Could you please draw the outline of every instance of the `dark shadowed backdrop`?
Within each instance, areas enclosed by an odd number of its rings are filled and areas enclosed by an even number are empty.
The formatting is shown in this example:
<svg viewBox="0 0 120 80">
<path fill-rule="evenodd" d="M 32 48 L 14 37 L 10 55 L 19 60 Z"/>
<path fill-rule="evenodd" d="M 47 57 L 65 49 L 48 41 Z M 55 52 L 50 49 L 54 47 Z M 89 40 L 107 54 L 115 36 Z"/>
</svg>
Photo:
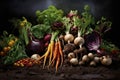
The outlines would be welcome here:
<svg viewBox="0 0 120 80">
<path fill-rule="evenodd" d="M 66 12 L 70 12 L 69 11 L 74 9 L 75 11 L 76 9 L 80 11 L 82 10 L 84 5 L 87 4 L 91 7 L 91 13 L 96 17 L 94 18 L 98 19 L 102 16 L 104 16 L 108 18 L 108 19 L 112 21 L 113 25 L 112 23 L 112 29 L 106 34 L 106 38 L 110 39 L 111 41 L 120 47 L 120 42 L 119 33 L 120 35 L 119 26 L 119 12 L 118 14 L 119 10 L 119 2 L 118 4 L 117 0 L 0 0 L 0 33 L 1 35 L 3 30 L 8 30 L 9 32 L 12 31 L 12 26 L 9 25 L 9 19 L 13 18 L 14 17 L 20 17 L 24 16 L 30 18 L 32 20 L 34 20 L 35 16 L 35 11 L 39 9 L 39 10 L 43 10 L 47 8 L 50 5 L 54 5 L 58 8 L 62 9 Z"/>
</svg>

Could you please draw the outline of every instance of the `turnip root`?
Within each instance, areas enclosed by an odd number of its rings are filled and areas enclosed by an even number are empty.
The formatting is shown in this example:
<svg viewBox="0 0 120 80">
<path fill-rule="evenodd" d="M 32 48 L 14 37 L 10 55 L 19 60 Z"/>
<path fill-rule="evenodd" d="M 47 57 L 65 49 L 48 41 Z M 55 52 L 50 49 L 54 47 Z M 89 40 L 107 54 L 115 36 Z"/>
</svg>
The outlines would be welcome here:
<svg viewBox="0 0 120 80">
<path fill-rule="evenodd" d="M 107 66 L 112 64 L 112 59 L 108 56 L 103 56 L 101 62 L 103 65 L 107 65 Z"/>
<path fill-rule="evenodd" d="M 73 42 L 74 38 L 75 37 L 71 34 L 70 33 L 70 29 L 72 25 L 70 22 L 71 22 L 70 18 L 64 17 L 63 20 L 64 25 L 66 28 L 64 39 L 66 43 L 67 41 L 68 43 Z"/>
<path fill-rule="evenodd" d="M 75 45 L 79 45 L 80 48 L 82 48 L 82 44 L 83 45 L 85 41 L 83 40 L 85 39 L 79 36 L 74 39 L 74 43 Z"/>
<path fill-rule="evenodd" d="M 64 37 L 65 42 L 69 42 L 67 43 L 73 42 L 74 38 L 75 37 L 71 34 L 67 33 Z"/>
</svg>

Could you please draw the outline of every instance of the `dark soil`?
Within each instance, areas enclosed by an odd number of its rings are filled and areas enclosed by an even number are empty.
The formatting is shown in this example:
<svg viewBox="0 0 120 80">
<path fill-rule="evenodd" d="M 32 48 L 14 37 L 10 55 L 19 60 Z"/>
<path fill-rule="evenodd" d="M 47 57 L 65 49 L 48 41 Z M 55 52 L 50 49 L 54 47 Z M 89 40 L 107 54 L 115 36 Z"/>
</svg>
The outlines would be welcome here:
<svg viewBox="0 0 120 80">
<path fill-rule="evenodd" d="M 20 67 L 10 66 L 6 66 L 0 65 L 0 80 L 120 80 L 120 64 L 119 64 L 120 62 L 112 62 L 114 63 L 110 66 L 105 66 L 99 65 L 95 67 L 87 66 L 73 66 L 65 64 L 61 67 L 59 68 L 58 72 L 55 72 L 55 68 L 51 68 L 47 69 L 48 68 L 43 69 L 42 66 L 43 65 L 37 65 L 30 67 Z"/>
</svg>

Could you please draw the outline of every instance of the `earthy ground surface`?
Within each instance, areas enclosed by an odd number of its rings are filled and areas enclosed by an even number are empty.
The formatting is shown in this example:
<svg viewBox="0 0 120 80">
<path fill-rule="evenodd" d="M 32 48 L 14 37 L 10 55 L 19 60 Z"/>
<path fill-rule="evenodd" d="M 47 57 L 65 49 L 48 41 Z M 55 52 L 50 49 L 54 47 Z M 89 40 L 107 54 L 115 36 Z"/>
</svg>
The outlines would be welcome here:
<svg viewBox="0 0 120 80">
<path fill-rule="evenodd" d="M 46 69 L 41 68 L 43 67 L 39 65 L 36 65 L 32 67 L 24 67 L 20 68 L 22 67 L 8 66 L 4 66 L 0 65 L 0 80 L 120 80 L 120 63 L 119 61 L 117 62 L 113 62 L 113 64 L 112 65 L 108 67 L 109 66 L 98 66 L 94 67 L 88 66 L 72 66 L 65 64 L 64 63 L 63 67 L 59 68 L 58 72 L 56 74 L 55 72 L 55 68 L 50 68 L 49 71 L 46 67 Z"/>
</svg>

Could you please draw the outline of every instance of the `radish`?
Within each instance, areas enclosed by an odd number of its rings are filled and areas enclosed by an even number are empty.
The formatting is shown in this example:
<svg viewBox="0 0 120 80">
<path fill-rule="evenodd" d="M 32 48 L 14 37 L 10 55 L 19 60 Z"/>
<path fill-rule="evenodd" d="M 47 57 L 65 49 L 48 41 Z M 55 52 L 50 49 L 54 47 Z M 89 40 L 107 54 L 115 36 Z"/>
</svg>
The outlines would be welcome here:
<svg viewBox="0 0 120 80">
<path fill-rule="evenodd" d="M 65 42 L 69 43 L 72 42 L 73 42 L 74 38 L 75 37 L 71 34 L 70 33 L 70 29 L 72 25 L 70 22 L 70 18 L 64 17 L 63 20 L 64 26 L 65 24 L 66 29 L 65 33 L 66 33 L 64 37 Z"/>
<path fill-rule="evenodd" d="M 74 25 L 78 26 L 78 35 L 75 39 L 74 42 L 77 46 L 78 44 L 81 49 L 82 45 L 86 42 L 85 41 L 83 37 L 84 35 L 89 33 L 93 31 L 93 30 L 90 25 L 93 25 L 94 23 L 94 18 L 91 14 L 90 16 L 89 9 L 90 9 L 88 5 L 87 4 L 84 8 L 84 12 L 81 14 L 81 18 L 77 17 L 74 17 L 73 19 L 75 24 Z"/>
<path fill-rule="evenodd" d="M 80 27 L 81 29 L 80 22 L 80 18 L 78 16 L 74 16 L 76 17 L 73 17 L 73 22 L 74 26 L 77 26 L 78 28 L 78 34 L 76 38 L 74 40 L 74 44 L 78 46 L 78 44 L 80 48 L 81 48 L 85 41 L 83 37 L 81 37 L 81 31 Z"/>
</svg>

